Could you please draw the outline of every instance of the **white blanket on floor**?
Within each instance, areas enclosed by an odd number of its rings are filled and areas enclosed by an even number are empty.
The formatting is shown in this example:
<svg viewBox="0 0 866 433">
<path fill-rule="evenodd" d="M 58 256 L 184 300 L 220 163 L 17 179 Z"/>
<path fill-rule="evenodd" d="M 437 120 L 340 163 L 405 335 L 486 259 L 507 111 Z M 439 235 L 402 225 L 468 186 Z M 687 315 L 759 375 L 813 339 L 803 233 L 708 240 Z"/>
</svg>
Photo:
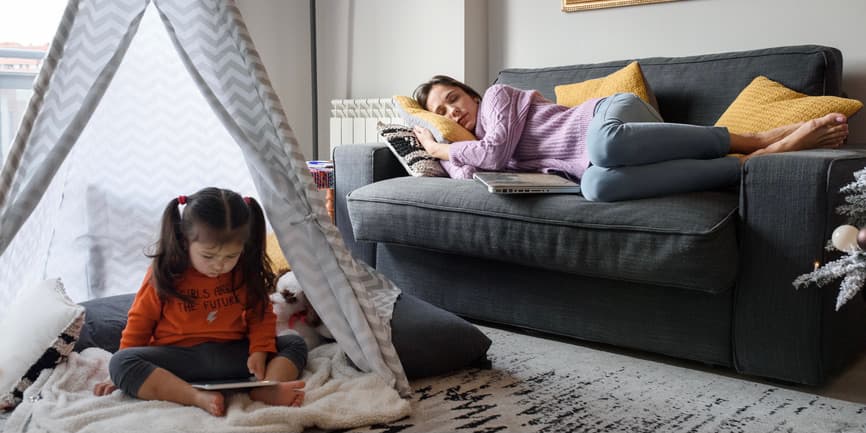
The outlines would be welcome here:
<svg viewBox="0 0 866 433">
<path fill-rule="evenodd" d="M 92 389 L 96 383 L 108 377 L 107 366 L 111 353 L 91 347 L 80 354 L 74 353 L 67 360 L 52 371 L 45 371 L 25 393 L 24 400 L 11 415 L 5 426 L 5 432 L 100 432 L 205 432 L 210 433 L 281 432 L 300 432 L 307 428 L 344 429 L 377 423 L 387 423 L 409 415 L 411 410 L 409 401 L 400 398 L 396 391 L 374 373 L 362 373 L 349 364 L 346 357 L 335 343 L 314 348 L 310 353 L 308 364 L 302 377 L 306 382 L 305 403 L 299 408 L 270 406 L 250 400 L 246 393 L 227 394 L 225 417 L 215 417 L 200 409 L 162 401 L 144 401 L 127 396 L 120 391 L 101 397 L 93 396 Z"/>
</svg>

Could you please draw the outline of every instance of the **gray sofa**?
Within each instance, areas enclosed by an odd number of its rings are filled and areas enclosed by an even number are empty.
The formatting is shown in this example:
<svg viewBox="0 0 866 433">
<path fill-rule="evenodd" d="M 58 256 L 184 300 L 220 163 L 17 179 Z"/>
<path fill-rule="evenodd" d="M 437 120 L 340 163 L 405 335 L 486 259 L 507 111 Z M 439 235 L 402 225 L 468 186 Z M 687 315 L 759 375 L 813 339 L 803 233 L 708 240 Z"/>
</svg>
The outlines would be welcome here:
<svg viewBox="0 0 866 433">
<path fill-rule="evenodd" d="M 833 229 L 845 220 L 834 211 L 843 200 L 838 188 L 853 181 L 852 173 L 866 165 L 866 152 L 853 146 L 837 150 L 814 150 L 752 158 L 744 167 L 741 185 L 735 189 L 612 203 L 589 202 L 578 195 L 503 196 L 491 194 L 473 181 L 409 177 L 387 148 L 379 144 L 339 146 L 335 151 L 337 225 L 354 254 L 381 271 L 407 292 L 467 318 L 510 325 L 584 340 L 649 351 L 734 369 L 740 373 L 805 385 L 821 385 L 863 349 L 866 341 L 866 303 L 859 297 L 837 312 L 833 308 L 837 287 L 794 290 L 794 278 L 835 257 L 825 246 Z M 793 46 L 688 57 L 638 59 L 666 121 L 712 125 L 737 95 L 758 74 L 810 95 L 841 95 L 842 54 L 832 47 Z M 553 86 L 604 76 L 628 64 L 624 61 L 535 69 L 508 69 L 500 72 L 496 82 L 539 91 L 554 100 Z"/>
</svg>

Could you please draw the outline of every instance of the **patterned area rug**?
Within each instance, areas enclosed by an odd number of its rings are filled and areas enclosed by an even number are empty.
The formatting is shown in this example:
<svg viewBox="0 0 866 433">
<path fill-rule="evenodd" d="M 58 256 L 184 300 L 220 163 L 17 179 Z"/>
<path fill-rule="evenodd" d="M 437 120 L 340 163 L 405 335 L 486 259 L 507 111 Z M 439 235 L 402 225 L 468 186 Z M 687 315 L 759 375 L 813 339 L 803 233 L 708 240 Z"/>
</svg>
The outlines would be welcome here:
<svg viewBox="0 0 866 433">
<path fill-rule="evenodd" d="M 866 406 L 849 402 L 707 372 L 487 327 L 481 328 L 494 341 L 490 351 L 493 367 L 485 370 L 471 369 L 446 376 L 413 382 L 413 415 L 387 425 L 376 425 L 348 431 L 355 432 L 409 433 L 416 432 L 592 432 L 752 433 L 775 432 L 798 433 L 834 432 L 843 433 L 866 432 Z M 0 432 L 8 414 L 0 414 Z"/>
<path fill-rule="evenodd" d="M 483 327 L 484 332 L 494 341 L 490 351 L 494 368 L 487 370 L 467 370 L 448 376 L 413 382 L 413 416 L 387 425 L 378 425 L 350 431 L 355 432 L 549 432 L 744 432 L 866 432 L 866 406 L 712 373 L 627 356 L 566 343 Z"/>
</svg>

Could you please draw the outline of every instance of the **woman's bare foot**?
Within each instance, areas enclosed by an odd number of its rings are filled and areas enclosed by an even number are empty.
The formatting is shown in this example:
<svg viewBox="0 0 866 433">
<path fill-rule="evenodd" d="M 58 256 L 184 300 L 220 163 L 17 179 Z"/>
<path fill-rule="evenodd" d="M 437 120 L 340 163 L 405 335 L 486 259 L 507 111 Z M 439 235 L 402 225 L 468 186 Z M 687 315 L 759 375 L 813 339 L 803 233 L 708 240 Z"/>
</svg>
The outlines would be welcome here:
<svg viewBox="0 0 866 433">
<path fill-rule="evenodd" d="M 780 140 L 767 147 L 768 151 L 777 153 L 817 148 L 820 147 L 837 147 L 842 144 L 847 137 L 848 133 L 848 126 L 846 117 L 838 113 L 831 113 L 831 114 L 805 122 L 794 131 Z"/>
<path fill-rule="evenodd" d="M 778 153 L 810 149 L 821 147 L 837 147 L 843 144 L 848 135 L 847 117 L 839 113 L 832 113 L 821 117 L 797 124 L 793 124 L 783 128 L 796 126 L 780 139 L 760 149 L 740 157 L 741 163 L 751 157 L 763 154 Z M 777 131 L 777 133 L 783 131 L 778 128 L 767 132 Z M 733 139 L 734 135 L 732 133 L 732 151 L 733 149 Z"/>
<path fill-rule="evenodd" d="M 250 391 L 250 396 L 252 400 L 262 402 L 270 405 L 291 406 L 298 407 L 302 405 L 304 398 L 304 392 L 301 388 L 305 387 L 305 382 L 301 381 L 292 381 L 288 382 L 282 382 L 273 386 L 258 387 Z"/>
<path fill-rule="evenodd" d="M 804 122 L 800 122 L 782 126 L 769 130 L 755 133 L 735 134 L 731 134 L 730 152 L 737 153 L 748 154 L 767 147 L 772 144 L 781 140 L 789 135 L 799 128 Z"/>
<path fill-rule="evenodd" d="M 757 133 L 755 135 L 764 145 L 765 147 L 786 137 L 792 133 L 806 122 L 798 122 L 774 128 L 770 130 Z"/>
<path fill-rule="evenodd" d="M 844 115 L 837 113 L 832 113 L 825 116 L 808 121 L 789 124 L 769 130 L 755 133 L 737 134 L 731 134 L 730 152 L 737 153 L 748 154 L 768 147 L 782 141 L 794 133 L 803 134 L 804 130 L 800 130 L 806 125 L 805 130 L 813 130 L 817 129 L 821 126 L 829 126 L 834 123 L 838 126 L 847 125 L 847 121 Z M 821 147 L 821 145 L 816 145 L 808 148 L 817 147 Z M 843 128 L 847 133 L 847 126 Z"/>
<path fill-rule="evenodd" d="M 194 405 L 216 416 L 221 416 L 225 415 L 225 399 L 222 393 L 213 391 L 209 391 L 197 390 L 193 402 Z"/>
</svg>

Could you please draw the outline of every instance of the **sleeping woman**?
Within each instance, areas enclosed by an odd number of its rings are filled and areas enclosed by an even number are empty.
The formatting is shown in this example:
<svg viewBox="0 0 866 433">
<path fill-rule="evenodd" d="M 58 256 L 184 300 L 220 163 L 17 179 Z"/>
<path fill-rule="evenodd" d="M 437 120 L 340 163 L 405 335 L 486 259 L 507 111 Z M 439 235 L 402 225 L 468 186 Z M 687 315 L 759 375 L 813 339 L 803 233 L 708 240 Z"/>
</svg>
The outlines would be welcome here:
<svg viewBox="0 0 866 433">
<path fill-rule="evenodd" d="M 453 120 L 474 134 L 478 140 L 438 143 L 428 129 L 415 126 L 414 132 L 422 146 L 441 163 L 452 178 L 470 179 L 475 171 L 511 171 L 554 172 L 579 181 L 585 199 L 597 201 L 617 201 L 720 188 L 734 185 L 739 181 L 742 163 L 754 156 L 823 147 L 840 147 L 848 136 L 847 117 L 837 113 L 752 134 L 735 134 L 722 127 L 664 123 L 657 111 L 634 94 L 622 93 L 603 98 L 592 99 L 574 107 L 559 106 L 535 92 L 499 84 L 491 86 L 482 96 L 466 84 L 444 75 L 437 75 L 417 88 L 413 96 L 423 108 Z"/>
</svg>

